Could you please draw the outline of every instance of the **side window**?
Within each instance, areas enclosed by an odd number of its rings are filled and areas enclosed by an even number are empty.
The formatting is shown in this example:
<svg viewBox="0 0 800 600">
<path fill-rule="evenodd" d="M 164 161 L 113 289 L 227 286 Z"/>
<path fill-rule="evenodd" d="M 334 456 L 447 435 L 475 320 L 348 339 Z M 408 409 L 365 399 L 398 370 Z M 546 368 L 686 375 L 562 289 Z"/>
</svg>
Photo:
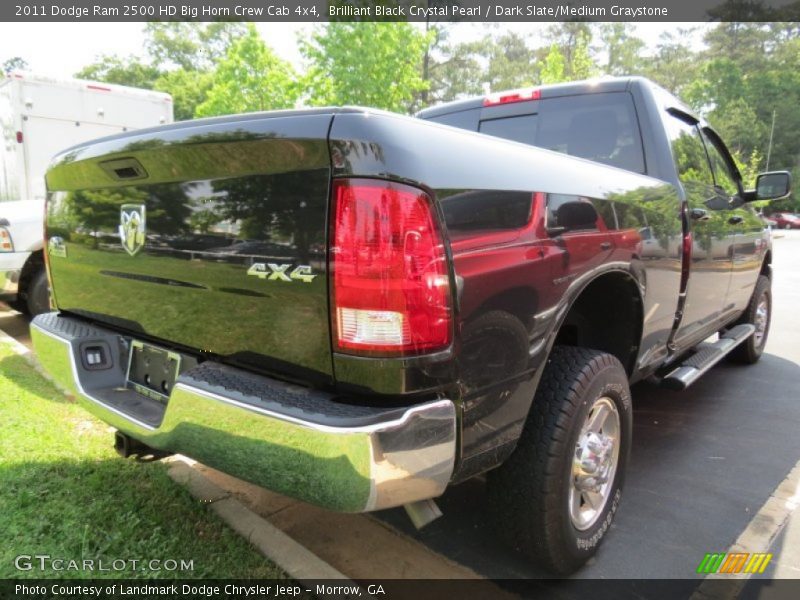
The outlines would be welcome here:
<svg viewBox="0 0 800 600">
<path fill-rule="evenodd" d="M 516 141 L 579 157 L 639 173 L 646 172 L 641 137 L 632 98 L 627 92 L 589 93 L 581 95 L 549 98 L 531 103 L 531 109 L 539 112 L 509 117 L 490 118 L 491 111 L 484 110 L 478 129 L 481 133 Z"/>
<path fill-rule="evenodd" d="M 480 109 L 470 109 L 427 118 L 428 120 L 442 124 L 472 131 L 476 130 L 478 120 L 480 113 Z"/>
<path fill-rule="evenodd" d="M 665 123 L 680 181 L 684 183 L 698 183 L 713 186 L 714 180 L 705 147 L 700 134 L 696 126 L 688 123 L 672 115 L 668 115 L 665 119 Z"/>
<path fill-rule="evenodd" d="M 729 196 L 733 196 L 739 194 L 739 187 L 737 183 L 736 170 L 730 163 L 719 149 L 712 137 L 707 136 L 703 135 L 712 167 L 716 185 L 720 188 Z"/>
<path fill-rule="evenodd" d="M 508 230 L 519 229 L 527 225 L 531 218 L 532 195 L 527 192 L 470 191 L 443 198 L 442 203 L 446 224 L 449 231 Z"/>
</svg>

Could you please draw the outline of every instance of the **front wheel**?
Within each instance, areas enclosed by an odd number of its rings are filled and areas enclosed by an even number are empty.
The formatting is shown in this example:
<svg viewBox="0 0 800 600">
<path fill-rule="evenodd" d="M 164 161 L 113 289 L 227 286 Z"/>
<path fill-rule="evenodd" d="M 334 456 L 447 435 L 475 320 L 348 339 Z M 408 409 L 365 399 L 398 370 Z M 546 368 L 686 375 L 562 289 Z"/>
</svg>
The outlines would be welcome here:
<svg viewBox="0 0 800 600">
<path fill-rule="evenodd" d="M 759 274 L 750 302 L 741 317 L 737 320 L 736 324 L 753 324 L 756 332 L 730 352 L 729 356 L 730 360 L 743 364 L 754 364 L 759 360 L 765 347 L 770 327 L 772 302 L 770 278 Z"/>
<path fill-rule="evenodd" d="M 553 350 L 544 371 L 523 433 L 513 454 L 502 466 L 488 474 L 487 480 L 490 509 L 496 525 L 506 539 L 535 562 L 554 573 L 565 575 L 575 571 L 594 555 L 608 530 L 618 507 L 631 444 L 632 430 L 631 398 L 626 372 L 618 360 L 610 354 L 583 348 L 557 346 Z"/>
</svg>

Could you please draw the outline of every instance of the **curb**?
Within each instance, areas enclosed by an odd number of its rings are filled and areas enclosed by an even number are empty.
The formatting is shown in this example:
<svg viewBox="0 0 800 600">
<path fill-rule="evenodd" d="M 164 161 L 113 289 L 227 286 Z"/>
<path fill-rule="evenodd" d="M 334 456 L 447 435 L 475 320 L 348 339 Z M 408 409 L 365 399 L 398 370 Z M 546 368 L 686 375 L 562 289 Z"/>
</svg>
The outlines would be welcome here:
<svg viewBox="0 0 800 600">
<path fill-rule="evenodd" d="M 295 580 L 301 583 L 307 582 L 311 587 L 319 580 L 340 580 L 342 585 L 349 587 L 358 585 L 283 532 L 258 515 L 251 511 L 229 493 L 209 480 L 193 467 L 194 460 L 179 456 L 170 461 L 168 475 L 177 483 L 184 486 L 196 498 L 204 504 L 209 504 L 211 509 L 227 524 L 238 533 L 244 537 L 264 555 L 285 571 Z"/>
<path fill-rule="evenodd" d="M 729 553 L 741 552 L 752 553 L 763 553 L 768 552 L 772 544 L 792 517 L 793 512 L 800 506 L 800 462 L 798 462 L 771 494 L 728 550 Z M 750 574 L 739 573 L 726 575 L 712 574 L 707 576 L 692 595 L 691 600 L 734 600 L 739 597 L 751 576 Z"/>
<path fill-rule="evenodd" d="M 12 347 L 13 351 L 17 354 L 25 357 L 29 362 L 39 364 L 32 356 L 33 352 L 28 348 L 4 331 L 0 329 L 0 342 L 5 343 Z"/>
</svg>

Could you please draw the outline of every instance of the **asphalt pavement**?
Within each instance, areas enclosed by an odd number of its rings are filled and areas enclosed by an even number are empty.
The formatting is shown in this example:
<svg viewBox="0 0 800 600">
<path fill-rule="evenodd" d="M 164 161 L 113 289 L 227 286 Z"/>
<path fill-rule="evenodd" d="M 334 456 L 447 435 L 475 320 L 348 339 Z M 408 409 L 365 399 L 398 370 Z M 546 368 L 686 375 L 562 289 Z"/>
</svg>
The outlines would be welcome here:
<svg viewBox="0 0 800 600">
<path fill-rule="evenodd" d="M 774 239 L 773 319 L 765 353 L 757 365 L 743 366 L 722 362 L 686 391 L 674 392 L 645 383 L 634 386 L 634 443 L 621 505 L 611 530 L 596 557 L 577 574 L 577 578 L 693 578 L 706 552 L 724 552 L 732 545 L 762 505 L 800 459 L 800 231 L 790 231 Z M 445 516 L 417 533 L 401 510 L 383 512 L 380 517 L 427 546 L 489 578 L 538 578 L 548 576 L 499 543 L 485 517 L 485 484 L 478 479 L 451 488 L 438 502 Z M 800 549 L 777 544 L 776 564 L 800 578 Z M 781 542 L 800 525 L 796 516 L 790 528 L 777 541 Z M 787 552 L 787 560 L 781 561 L 780 552 Z"/>
</svg>

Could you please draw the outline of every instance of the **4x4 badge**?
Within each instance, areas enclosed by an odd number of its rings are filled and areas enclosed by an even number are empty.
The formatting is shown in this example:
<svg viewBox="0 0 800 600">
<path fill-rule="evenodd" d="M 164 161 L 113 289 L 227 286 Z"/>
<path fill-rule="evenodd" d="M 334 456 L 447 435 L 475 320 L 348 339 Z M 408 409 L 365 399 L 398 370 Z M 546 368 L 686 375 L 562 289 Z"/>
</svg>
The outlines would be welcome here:
<svg viewBox="0 0 800 600">
<path fill-rule="evenodd" d="M 132 256 L 136 255 L 145 245 L 146 237 L 146 209 L 145 205 L 139 204 L 122 204 L 121 211 L 119 231 L 120 238 L 123 248 Z"/>
<path fill-rule="evenodd" d="M 286 282 L 299 281 L 307 283 L 311 283 L 316 276 L 309 265 L 301 265 L 297 266 L 289 273 L 289 269 L 294 265 L 290 264 L 260 263 L 255 263 L 247 270 L 247 275 L 255 276 L 261 279 Z"/>
</svg>

